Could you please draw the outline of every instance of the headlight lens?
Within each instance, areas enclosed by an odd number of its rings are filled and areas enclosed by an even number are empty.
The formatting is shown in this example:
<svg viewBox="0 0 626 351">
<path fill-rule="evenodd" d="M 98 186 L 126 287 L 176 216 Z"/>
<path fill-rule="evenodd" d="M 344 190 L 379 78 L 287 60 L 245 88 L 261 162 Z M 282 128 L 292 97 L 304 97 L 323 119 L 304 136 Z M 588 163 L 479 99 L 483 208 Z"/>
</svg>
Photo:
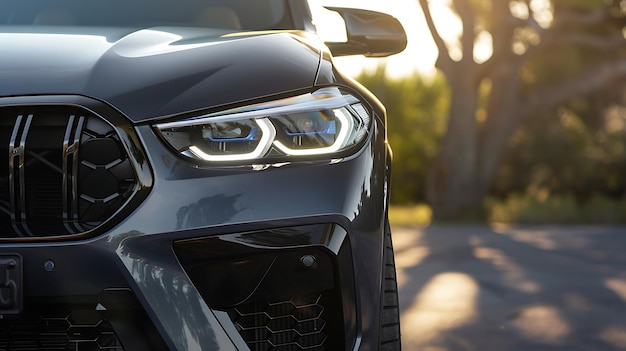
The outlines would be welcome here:
<svg viewBox="0 0 626 351">
<path fill-rule="evenodd" d="M 159 124 L 155 126 L 167 143 L 181 154 L 189 158 L 213 162 L 251 161 L 267 158 L 304 157 L 308 156 L 336 154 L 346 150 L 360 143 L 367 136 L 372 118 L 357 98 L 336 88 L 324 88 L 311 93 L 275 101 L 243 107 L 173 122 Z"/>
</svg>

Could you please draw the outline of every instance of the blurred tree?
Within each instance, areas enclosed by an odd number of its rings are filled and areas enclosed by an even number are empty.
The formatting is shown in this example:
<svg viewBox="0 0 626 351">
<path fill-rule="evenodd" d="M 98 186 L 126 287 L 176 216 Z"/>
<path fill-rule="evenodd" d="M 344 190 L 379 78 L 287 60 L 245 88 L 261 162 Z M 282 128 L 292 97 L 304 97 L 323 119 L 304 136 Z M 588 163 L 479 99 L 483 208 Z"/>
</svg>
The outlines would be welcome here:
<svg viewBox="0 0 626 351">
<path fill-rule="evenodd" d="M 571 196 L 582 206 L 591 199 L 600 197 L 617 202 L 626 195 L 626 180 L 623 175 L 626 170 L 626 111 L 623 100 L 618 104 L 607 103 L 608 93 L 601 96 L 593 96 L 582 99 L 574 99 L 568 104 L 542 114 L 533 115 L 523 121 L 512 137 L 489 193 L 491 196 L 503 201 L 511 194 L 537 196 Z"/>
<path fill-rule="evenodd" d="M 436 219 L 448 219 L 481 209 L 482 198 L 490 187 L 506 148 L 520 123 L 529 116 L 544 113 L 572 102 L 573 98 L 607 92 L 607 88 L 621 91 L 626 77 L 626 42 L 624 35 L 626 0 L 450 0 L 450 6 L 462 22 L 463 31 L 456 43 L 447 43 L 442 37 L 435 23 L 427 0 L 419 0 L 426 21 L 439 51 L 436 66 L 445 76 L 450 87 L 450 102 L 447 128 L 437 155 L 428 174 L 426 194 Z M 492 54 L 485 62 L 479 62 L 475 57 L 477 42 L 490 38 Z M 487 99 L 481 100 L 481 91 L 485 92 Z"/>
</svg>

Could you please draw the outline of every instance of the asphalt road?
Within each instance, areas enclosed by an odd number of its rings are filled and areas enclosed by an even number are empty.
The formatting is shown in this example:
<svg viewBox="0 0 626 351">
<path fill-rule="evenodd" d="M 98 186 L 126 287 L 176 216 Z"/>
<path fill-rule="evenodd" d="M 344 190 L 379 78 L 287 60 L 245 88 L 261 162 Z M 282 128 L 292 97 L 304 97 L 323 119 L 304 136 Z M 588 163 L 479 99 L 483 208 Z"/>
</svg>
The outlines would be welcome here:
<svg viewBox="0 0 626 351">
<path fill-rule="evenodd" d="M 402 345 L 404 351 L 464 351 L 468 350 L 491 351 L 565 350 L 570 351 L 588 350 L 599 351 L 626 350 L 626 226 L 543 226 L 521 227 L 487 226 L 445 226 L 437 225 L 424 228 L 393 227 L 392 236 L 394 244 L 401 310 Z"/>
</svg>

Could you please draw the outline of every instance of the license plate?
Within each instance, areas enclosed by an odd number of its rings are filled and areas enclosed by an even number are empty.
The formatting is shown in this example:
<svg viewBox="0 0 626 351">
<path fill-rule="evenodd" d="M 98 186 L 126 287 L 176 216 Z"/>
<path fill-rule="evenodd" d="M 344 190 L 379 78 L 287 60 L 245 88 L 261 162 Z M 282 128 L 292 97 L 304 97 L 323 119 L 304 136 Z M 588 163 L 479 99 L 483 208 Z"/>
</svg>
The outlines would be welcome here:
<svg viewBox="0 0 626 351">
<path fill-rule="evenodd" d="M 18 314 L 21 313 L 23 304 L 22 263 L 21 256 L 17 255 L 0 255 L 0 315 Z"/>
</svg>

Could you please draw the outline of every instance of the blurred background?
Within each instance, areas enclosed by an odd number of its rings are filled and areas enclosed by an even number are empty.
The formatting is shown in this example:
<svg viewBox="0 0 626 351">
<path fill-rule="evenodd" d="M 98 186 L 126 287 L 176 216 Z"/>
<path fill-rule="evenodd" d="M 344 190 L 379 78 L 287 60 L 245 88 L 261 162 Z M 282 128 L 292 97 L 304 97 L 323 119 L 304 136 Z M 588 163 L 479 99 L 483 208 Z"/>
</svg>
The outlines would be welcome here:
<svg viewBox="0 0 626 351">
<path fill-rule="evenodd" d="M 318 28 L 325 39 L 342 36 L 342 23 L 338 16 L 323 9 L 322 5 L 368 8 L 394 15 L 402 22 L 408 34 L 409 44 L 403 53 L 384 59 L 370 59 L 362 57 L 336 58 L 337 64 L 375 93 L 387 107 L 389 118 L 389 137 L 394 153 L 391 224 L 428 224 L 432 222 L 571 223 L 626 223 L 626 110 L 624 106 L 626 81 L 626 1 L 620 0 L 370 0 L 311 0 Z"/>
</svg>

